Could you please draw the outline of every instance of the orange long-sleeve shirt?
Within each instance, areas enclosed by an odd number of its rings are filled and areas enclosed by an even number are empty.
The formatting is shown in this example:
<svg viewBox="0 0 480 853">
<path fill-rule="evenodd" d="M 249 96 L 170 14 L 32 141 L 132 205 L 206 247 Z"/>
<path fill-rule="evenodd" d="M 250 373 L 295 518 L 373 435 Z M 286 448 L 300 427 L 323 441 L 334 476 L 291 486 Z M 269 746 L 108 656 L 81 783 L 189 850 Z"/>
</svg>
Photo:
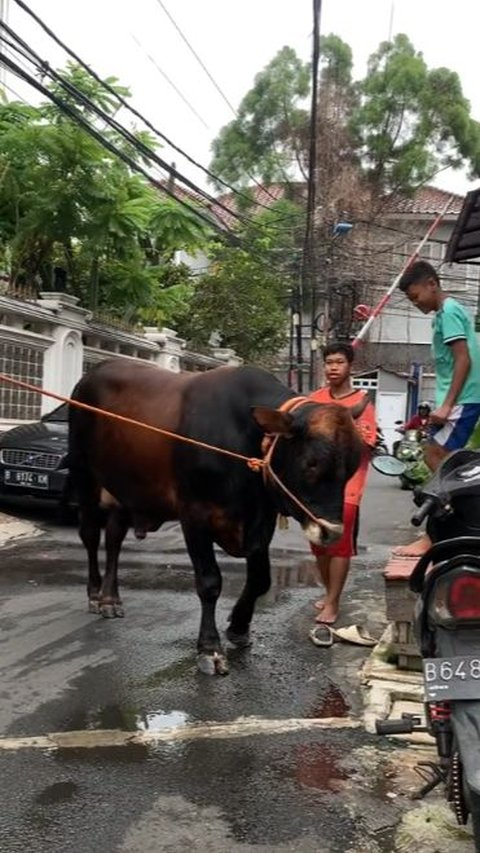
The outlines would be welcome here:
<svg viewBox="0 0 480 853">
<path fill-rule="evenodd" d="M 344 501 L 358 506 L 365 490 L 367 480 L 370 457 L 370 449 L 376 445 L 376 432 L 377 428 L 374 405 L 369 402 L 360 416 L 355 421 L 356 427 L 364 442 L 365 446 L 359 467 L 354 476 L 346 483 Z M 362 401 L 366 392 L 362 390 L 354 390 L 349 394 L 339 398 L 335 398 L 331 394 L 330 388 L 326 386 L 317 390 L 310 395 L 311 399 L 319 403 L 335 403 L 344 407 L 351 408 Z"/>
</svg>

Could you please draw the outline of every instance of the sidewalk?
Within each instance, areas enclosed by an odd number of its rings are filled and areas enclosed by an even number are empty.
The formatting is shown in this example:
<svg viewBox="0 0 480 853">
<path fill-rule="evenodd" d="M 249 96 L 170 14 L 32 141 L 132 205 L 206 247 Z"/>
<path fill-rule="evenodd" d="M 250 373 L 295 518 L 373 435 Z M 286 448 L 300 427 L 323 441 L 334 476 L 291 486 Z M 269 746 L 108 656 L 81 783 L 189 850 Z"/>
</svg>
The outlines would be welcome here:
<svg viewBox="0 0 480 853">
<path fill-rule="evenodd" d="M 41 531 L 34 523 L 26 520 L 21 520 L 4 512 L 0 512 L 0 547 L 15 539 L 26 537 L 32 537 L 38 535 Z"/>
</svg>

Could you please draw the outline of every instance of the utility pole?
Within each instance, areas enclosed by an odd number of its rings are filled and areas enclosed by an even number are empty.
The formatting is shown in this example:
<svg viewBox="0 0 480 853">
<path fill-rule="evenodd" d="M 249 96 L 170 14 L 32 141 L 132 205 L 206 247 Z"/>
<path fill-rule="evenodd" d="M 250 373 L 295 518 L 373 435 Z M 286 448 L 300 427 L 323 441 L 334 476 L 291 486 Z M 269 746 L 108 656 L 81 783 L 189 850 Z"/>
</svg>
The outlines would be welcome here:
<svg viewBox="0 0 480 853">
<path fill-rule="evenodd" d="M 308 183 L 306 221 L 301 273 L 298 299 L 300 332 L 299 333 L 300 343 L 297 347 L 298 375 L 298 390 L 303 392 L 303 366 L 302 337 L 303 325 L 302 320 L 305 296 L 309 293 L 311 314 L 310 323 L 310 372 L 309 383 L 312 390 L 316 353 L 315 349 L 316 337 L 314 325 L 317 304 L 316 293 L 315 232 L 315 220 L 317 189 L 317 131 L 318 109 L 318 84 L 320 53 L 320 32 L 321 0 L 313 0 L 313 42 L 311 71 L 312 77 L 312 91 L 310 115 Z"/>
<path fill-rule="evenodd" d="M 0 0 L 0 23 L 4 23 L 8 24 L 9 10 L 9 0 Z M 4 88 L 6 81 L 6 70 L 3 64 L 0 68 L 0 88 Z M 6 52 L 7 48 L 4 44 L 2 49 Z M 4 31 L 0 30 L 0 35 Z"/>
</svg>

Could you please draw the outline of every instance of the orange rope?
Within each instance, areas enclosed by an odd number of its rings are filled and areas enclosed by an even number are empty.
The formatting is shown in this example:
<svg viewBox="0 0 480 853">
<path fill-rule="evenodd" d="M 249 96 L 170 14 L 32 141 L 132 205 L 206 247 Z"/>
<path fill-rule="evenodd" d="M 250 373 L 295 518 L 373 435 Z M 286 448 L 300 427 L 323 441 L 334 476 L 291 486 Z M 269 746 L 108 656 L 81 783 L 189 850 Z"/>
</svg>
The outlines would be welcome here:
<svg viewBox="0 0 480 853">
<path fill-rule="evenodd" d="M 244 461 L 252 471 L 259 471 L 267 464 L 264 460 L 253 457 L 248 457 L 242 454 L 175 433 L 128 417 L 111 412 L 38 387 L 29 383 L 16 379 L 0 373 L 0 380 L 30 391 L 40 394 L 81 409 L 128 424 L 146 429 L 169 438 Z"/>
</svg>

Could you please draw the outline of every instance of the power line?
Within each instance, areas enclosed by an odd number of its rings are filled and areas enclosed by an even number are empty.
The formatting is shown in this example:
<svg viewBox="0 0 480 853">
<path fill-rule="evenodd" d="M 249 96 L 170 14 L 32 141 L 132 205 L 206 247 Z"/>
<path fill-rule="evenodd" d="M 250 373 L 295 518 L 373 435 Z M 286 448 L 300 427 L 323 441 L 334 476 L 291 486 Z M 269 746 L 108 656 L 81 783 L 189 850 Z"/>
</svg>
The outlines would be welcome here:
<svg viewBox="0 0 480 853">
<path fill-rule="evenodd" d="M 209 128 L 202 116 L 201 116 L 179 88 L 169 76 L 158 64 L 154 57 L 150 54 L 133 33 L 129 33 L 131 37 L 137 45 L 145 54 L 148 59 L 158 72 L 168 83 L 176 93 L 207 130 L 209 130 Z M 172 143 L 168 143 L 174 147 Z"/>
<path fill-rule="evenodd" d="M 167 143 L 172 149 L 176 151 L 195 167 L 203 171 L 206 175 L 226 188 L 239 197 L 251 202 L 251 198 L 216 175 L 193 158 L 156 127 L 143 115 L 137 110 L 106 81 L 101 78 L 79 55 L 65 44 L 42 19 L 21 0 L 14 0 L 17 5 L 35 21 L 49 36 L 59 46 L 93 78 L 117 99 L 119 103 L 139 119 L 157 136 Z M 152 57 L 147 54 L 157 69 L 166 76 Z M 228 214 L 236 217 L 236 212 L 228 207 Z M 257 206 L 269 209 L 267 205 L 254 201 Z M 194 190 L 199 193 L 205 194 L 197 185 Z M 265 189 L 266 193 L 275 201 L 277 200 Z M 131 34 L 143 50 L 145 50 L 135 37 Z M 25 47 L 26 42 L 21 41 Z M 182 98 L 184 96 L 179 92 Z M 197 116 L 202 120 L 201 116 Z"/>
<path fill-rule="evenodd" d="M 4 89 L 10 92 L 10 93 L 14 95 L 16 100 L 21 102 L 28 106 L 31 106 L 31 104 L 11 87 L 5 82 L 4 82 L 0 84 L 0 89 Z"/>
<path fill-rule="evenodd" d="M 94 109 L 98 115 L 104 119 L 107 118 L 105 113 L 101 111 L 88 99 L 76 88 L 67 83 L 70 93 L 77 97 L 81 98 L 84 105 L 91 109 Z M 117 122 L 113 125 L 117 131 L 125 135 L 125 133 L 129 134 L 127 138 L 130 143 L 135 145 L 138 150 L 139 141 L 127 131 Z M 39 70 L 42 72 L 52 73 L 50 67 L 45 63 L 37 56 L 37 60 L 39 64 Z M 398 231 L 398 233 L 404 233 L 408 236 L 413 236 L 407 232 L 401 232 L 400 229 L 389 228 L 388 226 L 383 226 L 379 225 L 378 227 L 384 227 L 392 231 Z M 212 203 L 220 206 L 217 200 L 204 194 L 207 199 Z M 144 149 L 143 154 L 147 153 L 149 157 L 156 156 L 148 147 L 146 147 L 146 153 Z M 158 161 L 163 168 L 169 169 L 168 165 L 164 161 L 159 158 Z M 230 215 L 235 216 L 234 212 L 229 208 L 222 206 L 226 211 Z M 37 55 L 24 43 L 20 38 L 19 42 L 26 46 L 29 51 L 35 56 Z M 60 75 L 56 75 L 56 79 L 62 82 L 65 87 L 66 80 L 65 82 Z M 387 252 L 391 252 L 390 247 L 383 251 Z M 198 189 L 194 184 L 193 186 L 196 192 Z M 212 225 L 211 219 L 208 219 L 209 224 Z M 178 197 L 174 195 L 171 197 L 178 199 Z M 147 176 L 150 181 L 152 176 Z M 165 191 L 165 187 L 161 187 L 162 190 Z M 237 217 L 241 222 L 242 219 L 237 216 Z M 116 95 L 115 90 L 111 91 Z M 195 213 L 195 208 L 191 208 Z M 244 217 L 243 222 L 247 221 Z M 19 37 L 14 34 L 17 39 Z M 18 47 L 14 46 L 17 50 L 18 50 Z M 158 185 L 156 182 L 155 184 L 157 187 Z M 231 234 L 233 232 L 227 231 Z M 102 86 L 104 81 L 99 81 L 102 82 Z M 181 179 L 180 173 L 178 174 Z M 252 220 L 248 220 L 248 221 L 252 222 Z M 290 219 L 292 217 L 287 217 Z M 367 220 L 362 220 L 365 222 Z"/>
<path fill-rule="evenodd" d="M 318 85 L 320 54 L 319 44 L 320 32 L 321 0 L 313 0 L 313 42 L 311 75 L 312 79 L 312 88 L 310 118 L 308 181 L 306 221 L 301 275 L 300 280 L 301 292 L 299 302 L 303 299 L 307 283 L 311 289 L 311 310 L 312 324 L 317 313 L 316 292 L 312 278 L 315 272 L 312 267 L 314 251 L 314 220 L 316 204 L 317 129 L 318 113 Z M 310 359 L 310 386 L 313 390 L 314 380 L 315 352 L 313 346 L 313 336 L 314 330 L 312 325 Z M 301 361 L 299 352 L 298 390 L 303 391 L 303 381 L 302 372 L 300 367 Z"/>
<path fill-rule="evenodd" d="M 224 101 L 235 116 L 237 115 L 237 111 L 223 91 L 187 38 L 180 27 L 175 20 L 162 1 L 163 0 L 155 0 L 167 16 L 174 27 L 211 82 Z"/>
<path fill-rule="evenodd" d="M 187 46 L 217 91 L 228 106 L 235 117 L 238 117 L 238 112 L 223 91 L 200 57 L 184 34 L 180 27 L 175 20 L 162 1 L 163 0 L 156 0 L 175 28 L 184 42 Z M 260 186 L 256 178 L 247 171 L 246 173 L 255 184 Z M 267 194 L 270 195 L 270 194 L 267 189 Z"/>
<path fill-rule="evenodd" d="M 208 194 L 170 165 L 151 148 L 135 136 L 114 118 L 110 116 L 92 100 L 52 68 L 6 24 L 0 21 L 0 26 L 22 45 L 23 50 L 18 51 L 24 56 L 24 48 L 34 59 L 29 60 L 31 64 L 36 65 L 39 72 L 50 77 L 61 85 L 66 91 L 99 117 L 124 138 L 145 156 L 152 160 L 174 178 L 178 180 L 191 190 L 208 201 L 210 205 L 224 211 L 245 225 L 247 218 L 230 209 L 219 200 Z"/>
<path fill-rule="evenodd" d="M 212 228 L 224 236 L 235 236 L 229 229 L 221 228 L 209 217 L 171 192 L 168 188 L 156 180 L 141 166 L 132 158 L 99 133 L 95 128 L 90 125 L 80 113 L 36 80 L 12 60 L 0 52 L 0 62 L 17 76 L 27 82 L 55 104 L 62 111 L 94 138 L 105 148 L 125 162 L 131 169 L 140 173 L 153 185 L 162 192 L 176 201 L 196 216 L 204 221 Z"/>
<path fill-rule="evenodd" d="M 56 105 L 58 109 L 67 115 L 74 122 L 78 124 L 100 144 L 128 165 L 132 170 L 140 173 L 156 188 L 173 199 L 196 216 L 203 220 L 223 237 L 234 239 L 236 245 L 241 247 L 241 242 L 236 234 L 227 228 L 222 228 L 200 211 L 169 191 L 167 187 L 156 180 L 127 154 L 116 147 L 114 143 L 102 136 L 102 134 L 87 122 L 85 118 L 66 102 L 51 92 L 12 60 L 0 53 L 0 62 L 20 78 L 36 89 Z M 249 248 L 249 252 L 254 260 L 271 270 L 272 266 L 285 270 L 285 262 L 275 263 L 275 258 L 270 255 L 266 260 L 264 255 L 254 251 Z"/>
</svg>

